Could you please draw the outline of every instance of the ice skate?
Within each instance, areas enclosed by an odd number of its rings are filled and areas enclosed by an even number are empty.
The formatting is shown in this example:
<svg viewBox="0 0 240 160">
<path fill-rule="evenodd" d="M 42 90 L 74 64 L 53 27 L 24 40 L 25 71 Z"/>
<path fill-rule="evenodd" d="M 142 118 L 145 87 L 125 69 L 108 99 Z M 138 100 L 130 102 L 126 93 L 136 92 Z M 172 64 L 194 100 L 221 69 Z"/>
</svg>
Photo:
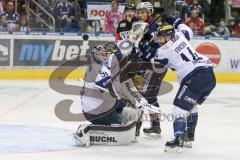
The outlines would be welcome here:
<svg viewBox="0 0 240 160">
<path fill-rule="evenodd" d="M 147 136 L 151 137 L 158 138 L 161 136 L 161 131 L 159 119 L 155 119 L 157 120 L 153 120 L 151 123 L 151 127 L 149 128 L 145 128 L 143 129 L 143 133 Z"/>
<path fill-rule="evenodd" d="M 194 129 L 188 128 L 185 133 L 184 137 L 184 141 L 183 146 L 188 148 L 192 148 L 192 142 L 194 141 L 194 137 L 195 131 Z"/>
<path fill-rule="evenodd" d="M 163 151 L 170 152 L 174 152 L 181 153 L 183 146 L 184 141 L 184 137 L 182 136 L 178 136 L 176 137 L 175 138 L 175 139 L 171 141 L 168 141 L 165 145 L 165 150 Z"/>
<path fill-rule="evenodd" d="M 86 146 L 86 147 L 90 145 L 90 142 L 89 133 L 84 133 L 84 129 L 88 126 L 84 125 L 85 126 L 81 125 L 80 125 L 78 129 L 74 134 L 73 132 L 73 138 L 77 146 Z"/>
</svg>

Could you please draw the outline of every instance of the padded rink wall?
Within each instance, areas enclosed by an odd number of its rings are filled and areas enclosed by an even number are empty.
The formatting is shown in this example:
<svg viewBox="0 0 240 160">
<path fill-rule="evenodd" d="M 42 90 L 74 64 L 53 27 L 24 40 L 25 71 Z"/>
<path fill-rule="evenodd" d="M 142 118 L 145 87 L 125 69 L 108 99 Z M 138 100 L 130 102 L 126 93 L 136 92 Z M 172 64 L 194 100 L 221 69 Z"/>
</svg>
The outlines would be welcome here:
<svg viewBox="0 0 240 160">
<path fill-rule="evenodd" d="M 83 39 L 83 33 L 41 33 L 37 32 L 27 33 L 17 32 L 12 34 L 6 33 L 1 33 L 0 38 L 0 80 L 48 80 L 51 74 L 57 67 L 75 57 L 80 56 L 84 59 L 85 55 L 89 53 L 92 47 L 97 44 L 109 42 L 114 42 L 114 37 L 110 34 L 89 34 L 89 39 Z M 217 82 L 224 83 L 240 83 L 240 38 L 230 38 L 226 37 L 222 38 L 216 37 L 196 37 L 191 40 L 191 44 L 195 47 L 198 52 L 204 54 L 209 57 L 216 67 L 214 69 L 217 77 Z M 83 78 L 86 67 L 80 66 L 71 71 L 66 67 L 58 72 L 59 77 L 67 72 L 72 72 L 66 77 L 69 79 L 79 79 Z M 165 78 L 166 81 L 176 81 L 176 74 L 170 71 Z"/>
</svg>

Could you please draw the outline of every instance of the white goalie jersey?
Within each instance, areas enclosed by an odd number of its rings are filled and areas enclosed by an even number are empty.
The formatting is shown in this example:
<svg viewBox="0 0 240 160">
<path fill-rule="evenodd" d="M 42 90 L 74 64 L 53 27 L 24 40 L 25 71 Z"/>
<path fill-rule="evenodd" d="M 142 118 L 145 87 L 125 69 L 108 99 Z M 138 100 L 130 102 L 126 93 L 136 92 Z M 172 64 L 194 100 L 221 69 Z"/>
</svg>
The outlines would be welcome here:
<svg viewBox="0 0 240 160">
<path fill-rule="evenodd" d="M 175 34 L 175 37 L 164 45 L 159 48 L 155 57 L 154 56 L 154 61 L 157 61 L 169 68 L 173 69 L 176 73 L 178 77 L 178 81 L 181 82 L 185 76 L 192 72 L 195 68 L 202 67 L 207 66 L 205 67 L 212 66 L 212 64 L 208 57 L 207 57 L 196 52 L 196 51 L 189 42 L 190 38 L 192 38 L 193 34 L 192 30 L 187 26 L 185 24 L 181 24 L 178 26 L 178 30 Z"/>
<path fill-rule="evenodd" d="M 111 110 L 115 104 L 117 100 L 117 98 L 111 96 L 107 89 L 107 84 L 111 77 L 110 65 L 107 66 L 92 62 L 85 75 L 84 82 L 84 89 L 81 98 L 81 104 L 83 112 L 88 113 L 94 115 L 98 115 L 106 112 Z"/>
</svg>

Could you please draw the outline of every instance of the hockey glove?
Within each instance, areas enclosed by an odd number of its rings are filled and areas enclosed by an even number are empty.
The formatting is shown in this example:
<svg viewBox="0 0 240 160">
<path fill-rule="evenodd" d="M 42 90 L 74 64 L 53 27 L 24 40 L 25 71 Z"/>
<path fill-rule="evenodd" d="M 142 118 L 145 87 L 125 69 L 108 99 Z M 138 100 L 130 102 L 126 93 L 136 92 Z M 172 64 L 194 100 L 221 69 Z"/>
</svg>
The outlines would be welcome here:
<svg viewBox="0 0 240 160">
<path fill-rule="evenodd" d="M 181 23 L 182 23 L 182 19 L 181 18 L 177 18 L 173 16 L 167 16 L 166 18 L 166 22 L 173 26 L 176 30 Z"/>
<path fill-rule="evenodd" d="M 139 44 L 139 43 L 142 39 L 144 35 L 148 30 L 149 25 L 148 24 L 148 23 L 140 21 L 136 22 L 135 21 L 132 25 L 132 29 L 130 30 L 129 39 L 134 45 L 136 48 Z"/>
<path fill-rule="evenodd" d="M 155 55 L 157 51 L 157 49 L 151 48 L 148 44 L 147 46 L 147 42 L 143 40 L 139 43 L 138 47 L 141 52 L 139 55 L 139 57 L 143 59 L 148 60 L 152 59 Z"/>
</svg>

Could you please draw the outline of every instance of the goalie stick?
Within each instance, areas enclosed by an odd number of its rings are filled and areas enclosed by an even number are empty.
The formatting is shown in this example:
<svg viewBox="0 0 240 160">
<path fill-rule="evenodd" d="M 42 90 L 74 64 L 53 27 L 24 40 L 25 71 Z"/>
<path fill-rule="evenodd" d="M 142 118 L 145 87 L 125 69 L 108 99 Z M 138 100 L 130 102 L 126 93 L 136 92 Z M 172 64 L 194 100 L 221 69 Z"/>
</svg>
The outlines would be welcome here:
<svg viewBox="0 0 240 160">
<path fill-rule="evenodd" d="M 142 110 L 146 109 L 156 113 L 160 113 L 160 112 L 159 108 L 153 105 L 147 103 L 143 105 L 142 106 L 141 110 Z M 109 91 L 109 90 L 99 86 L 93 83 L 85 83 L 85 85 L 84 86 L 88 88 L 95 88 L 100 90 L 106 92 L 114 94 L 116 93 L 114 93 L 111 91 Z"/>
</svg>

